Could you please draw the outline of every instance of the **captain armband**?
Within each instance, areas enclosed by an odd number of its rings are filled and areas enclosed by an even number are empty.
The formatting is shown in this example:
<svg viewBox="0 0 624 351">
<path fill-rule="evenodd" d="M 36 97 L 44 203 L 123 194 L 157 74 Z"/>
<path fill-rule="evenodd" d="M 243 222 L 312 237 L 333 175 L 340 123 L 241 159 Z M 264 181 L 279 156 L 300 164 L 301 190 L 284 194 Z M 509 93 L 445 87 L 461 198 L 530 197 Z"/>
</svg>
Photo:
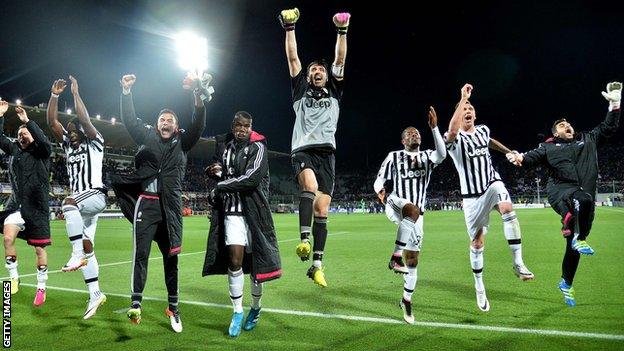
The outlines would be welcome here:
<svg viewBox="0 0 624 351">
<path fill-rule="evenodd" d="M 344 65 L 340 65 L 332 64 L 332 68 L 331 70 L 334 77 L 338 79 L 342 79 L 344 76 Z"/>
</svg>

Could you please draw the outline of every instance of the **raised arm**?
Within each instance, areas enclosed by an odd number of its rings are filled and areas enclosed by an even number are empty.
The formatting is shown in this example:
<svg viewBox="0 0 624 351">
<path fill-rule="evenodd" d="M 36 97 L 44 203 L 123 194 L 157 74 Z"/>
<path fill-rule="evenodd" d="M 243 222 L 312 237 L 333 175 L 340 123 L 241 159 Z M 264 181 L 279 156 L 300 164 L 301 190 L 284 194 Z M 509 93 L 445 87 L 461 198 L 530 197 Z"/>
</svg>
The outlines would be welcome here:
<svg viewBox="0 0 624 351">
<path fill-rule="evenodd" d="M 63 92 L 66 86 L 66 81 L 62 79 L 57 79 L 53 84 L 51 88 L 51 95 L 48 103 L 47 112 L 47 123 L 51 130 L 54 137 L 57 142 L 61 143 L 63 139 L 63 128 L 61 124 L 58 120 L 58 99 L 59 95 Z"/>
<path fill-rule="evenodd" d="M 296 39 L 295 34 L 295 25 L 300 15 L 299 11 L 296 7 L 292 9 L 282 10 L 278 17 L 280 23 L 286 32 L 285 39 L 285 47 L 289 70 L 291 77 L 295 77 L 301 72 L 302 66 L 298 56 Z"/>
<path fill-rule="evenodd" d="M 97 137 L 98 131 L 93 125 L 90 119 L 88 112 L 84 103 L 81 98 L 79 93 L 79 89 L 77 81 L 74 77 L 70 75 L 69 77 L 71 82 L 71 91 L 74 98 L 76 112 L 80 125 L 82 126 L 87 137 L 91 139 L 95 139 Z"/>
<path fill-rule="evenodd" d="M 33 138 L 33 142 L 35 149 L 35 154 L 40 158 L 49 158 L 51 154 L 52 148 L 50 143 L 48 139 L 44 133 L 34 121 L 29 119 L 25 110 L 22 107 L 18 106 L 15 109 L 18 117 L 23 124 L 25 124 L 28 130 L 31 134 Z"/>
<path fill-rule="evenodd" d="M 190 130 L 186 130 L 182 135 L 182 149 L 186 151 L 190 150 L 198 141 L 202 134 L 206 126 L 206 110 L 203 102 L 201 98 L 201 94 L 199 90 L 195 89 L 193 93 L 194 99 L 194 106 L 193 119 Z"/>
<path fill-rule="evenodd" d="M 447 156 L 447 152 L 444 140 L 441 135 L 439 130 L 438 125 L 437 115 L 433 106 L 430 107 L 428 114 L 428 123 L 432 131 L 434 140 L 435 150 L 431 156 L 431 161 L 436 165 L 441 163 Z"/>
<path fill-rule="evenodd" d="M 12 142 L 4 133 L 4 119 L 3 117 L 7 110 L 9 105 L 7 101 L 0 100 L 0 149 L 8 155 L 12 154 L 11 153 L 11 148 Z"/>
<path fill-rule="evenodd" d="M 597 141 L 601 141 L 603 138 L 611 136 L 616 132 L 619 126 L 621 93 L 622 89 L 622 83 L 618 82 L 612 82 L 607 84 L 606 92 L 602 92 L 602 94 L 609 103 L 609 107 L 608 112 L 605 118 L 601 123 L 588 133 L 590 137 Z"/>
<path fill-rule="evenodd" d="M 265 144 L 259 142 L 254 142 L 249 149 L 245 173 L 238 177 L 225 180 L 218 183 L 216 188 L 218 192 L 225 192 L 229 193 L 238 192 L 250 191 L 258 187 L 263 179 L 268 173 L 268 155 Z"/>
<path fill-rule="evenodd" d="M 335 48 L 335 57 L 332 66 L 332 74 L 336 79 L 340 81 L 344 78 L 344 67 L 346 59 L 347 49 L 347 32 L 351 15 L 348 13 L 338 13 L 333 16 L 333 21 L 336 27 L 338 32 L 337 37 Z"/>
<path fill-rule="evenodd" d="M 121 118 L 128 132 L 137 145 L 141 145 L 150 132 L 150 128 L 146 125 L 136 115 L 132 98 L 131 89 L 136 80 L 136 76 L 132 74 L 128 75 L 124 75 L 120 81 L 122 87 L 122 91 L 120 111 Z"/>
<path fill-rule="evenodd" d="M 490 137 L 490 140 L 488 145 L 490 149 L 492 149 L 500 152 L 506 155 L 507 154 L 513 151 L 511 150 L 497 140 Z"/>
<path fill-rule="evenodd" d="M 461 124 L 463 117 L 465 114 L 465 105 L 470 97 L 473 89 L 472 85 L 466 83 L 461 90 L 461 98 L 455 109 L 454 113 L 449 123 L 449 128 L 447 134 L 447 142 L 453 142 L 457 137 Z"/>
</svg>

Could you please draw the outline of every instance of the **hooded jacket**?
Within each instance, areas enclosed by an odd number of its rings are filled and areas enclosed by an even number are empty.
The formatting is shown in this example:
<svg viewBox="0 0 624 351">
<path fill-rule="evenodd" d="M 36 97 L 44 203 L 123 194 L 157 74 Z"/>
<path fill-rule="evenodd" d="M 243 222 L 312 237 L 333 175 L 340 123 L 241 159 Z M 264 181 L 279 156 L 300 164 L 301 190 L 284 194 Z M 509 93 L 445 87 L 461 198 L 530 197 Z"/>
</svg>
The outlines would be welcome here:
<svg viewBox="0 0 624 351">
<path fill-rule="evenodd" d="M 577 190 L 585 191 L 595 198 L 598 169 L 597 145 L 617 131 L 620 117 L 620 109 L 607 112 L 606 119 L 590 131 L 578 133 L 570 141 L 559 138 L 551 138 L 540 144 L 538 148 L 525 153 L 522 165 L 524 167 L 534 167 L 540 165 L 545 166 L 549 177 L 547 185 L 547 190 L 550 204 L 554 204 L 573 192 Z"/>
<path fill-rule="evenodd" d="M 251 274 L 255 282 L 263 282 L 279 278 L 282 273 L 277 240 L 268 200 L 269 180 L 268 152 L 265 137 L 255 132 L 251 132 L 249 140 L 235 141 L 234 173 L 238 177 L 220 181 L 216 185 L 216 193 L 238 193 L 241 200 L 243 214 L 249 228 L 250 238 L 243 262 L 243 271 Z M 225 211 L 222 201 L 218 200 L 213 208 L 203 271 L 203 276 L 217 274 L 227 274 L 229 258 L 225 243 L 224 223 Z M 230 134 L 217 136 L 217 145 L 215 151 L 215 160 L 220 161 L 228 143 L 235 138 Z"/>
<path fill-rule="evenodd" d="M 26 232 L 34 233 L 38 236 L 45 237 L 40 239 L 30 238 L 26 235 L 28 244 L 38 246 L 50 245 L 50 226 L 49 199 L 50 185 L 49 185 L 51 145 L 44 133 L 33 120 L 29 120 L 26 125 L 34 140 L 26 149 L 22 149 L 17 141 L 12 141 L 3 133 L 4 118 L 0 118 L 0 148 L 10 157 L 9 168 L 12 193 L 5 206 L 5 210 L 0 213 L 2 220 L 12 213 L 19 210 L 25 223 Z M 26 233 L 20 232 L 22 238 Z"/>
<path fill-rule="evenodd" d="M 204 106 L 194 108 L 192 125 L 188 131 L 181 129 L 167 140 L 163 140 L 156 128 L 146 124 L 136 116 L 131 93 L 121 96 L 121 118 L 126 127 L 128 132 L 139 148 L 135 157 L 136 172 L 129 175 L 116 175 L 112 177 L 112 186 L 117 198 L 118 203 L 125 217 L 132 223 L 134 218 L 134 211 L 137 199 L 143 191 L 142 185 L 145 180 L 157 179 L 158 193 L 163 208 L 170 245 L 169 250 L 169 256 L 177 254 L 181 251 L 182 236 L 182 181 L 186 173 L 187 153 L 198 141 L 206 125 L 206 119 Z"/>
</svg>

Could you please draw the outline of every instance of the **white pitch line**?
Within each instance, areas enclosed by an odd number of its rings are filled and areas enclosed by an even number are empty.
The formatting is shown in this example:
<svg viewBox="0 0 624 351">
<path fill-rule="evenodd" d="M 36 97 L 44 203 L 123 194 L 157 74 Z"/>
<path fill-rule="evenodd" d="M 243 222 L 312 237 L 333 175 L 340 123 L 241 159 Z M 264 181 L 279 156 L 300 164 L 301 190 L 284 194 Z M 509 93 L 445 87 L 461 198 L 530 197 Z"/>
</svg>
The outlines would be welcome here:
<svg viewBox="0 0 624 351">
<path fill-rule="evenodd" d="M 120 265 L 133 263 L 130 259 L 129 261 L 124 261 L 116 262 L 101 264 L 99 266 L 100 268 Z M 198 254 L 207 252 L 205 250 L 203 251 L 199 251 L 187 253 L 181 253 L 177 256 L 186 256 Z M 277 241 L 280 243 L 301 240 L 298 238 L 293 238 Z M 327 235 L 330 236 L 341 235 L 349 233 L 348 231 L 343 231 L 341 232 L 337 232 Z M 37 273 L 26 274 L 20 275 L 20 278 L 28 277 L 37 275 Z M 48 271 L 48 274 L 52 274 L 62 272 L 62 270 L 56 270 L 52 271 Z M 157 260 L 162 259 L 161 255 L 156 257 L 149 258 L 149 260 Z M 11 278 L 8 276 L 6 277 L 1 277 L 0 280 L 6 280 Z"/>
<path fill-rule="evenodd" d="M 417 321 L 413 324 L 422 327 L 489 331 L 507 333 L 511 333 L 550 336 L 575 337 L 594 339 L 624 341 L 624 335 L 569 331 L 541 329 L 527 329 L 510 327 L 449 323 Z M 390 324 L 404 324 L 402 320 L 379 317 L 373 317 L 303 311 L 269 308 L 263 307 L 262 311 L 272 313 L 299 316 L 367 322 Z M 231 309 L 231 305 L 213 303 L 187 300 L 179 300 L 181 304 Z M 47 289 L 52 290 L 89 294 L 87 290 L 48 286 Z M 144 295 L 143 300 L 147 300 L 163 302 L 167 302 L 167 298 L 148 297 Z M 105 292 L 105 295 L 126 298 L 130 298 L 130 295 Z M 128 309 L 115 310 L 114 313 L 122 313 Z M 20 284 L 24 286 L 36 287 L 36 284 Z"/>
</svg>

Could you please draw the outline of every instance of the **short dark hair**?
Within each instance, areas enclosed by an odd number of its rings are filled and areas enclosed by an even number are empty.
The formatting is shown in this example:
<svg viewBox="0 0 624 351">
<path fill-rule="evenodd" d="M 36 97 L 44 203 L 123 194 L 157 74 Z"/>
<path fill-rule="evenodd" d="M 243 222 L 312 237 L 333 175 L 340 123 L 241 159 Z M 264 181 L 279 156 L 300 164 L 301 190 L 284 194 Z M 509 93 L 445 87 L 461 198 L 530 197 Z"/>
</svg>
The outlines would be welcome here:
<svg viewBox="0 0 624 351">
<path fill-rule="evenodd" d="M 328 69 L 328 65 L 326 60 L 324 59 L 316 59 L 318 60 L 314 60 L 309 63 L 306 69 L 306 74 L 309 73 L 311 67 L 315 65 L 318 65 L 323 66 L 327 71 Z"/>
<path fill-rule="evenodd" d="M 164 108 L 159 112 L 157 116 L 157 120 L 162 115 L 166 113 L 173 115 L 177 123 L 179 124 L 179 119 L 177 115 L 173 110 L 166 108 Z"/>
<path fill-rule="evenodd" d="M 459 106 L 459 101 L 457 104 L 456 102 L 455 108 L 456 110 Z M 471 105 L 472 105 L 470 101 L 471 100 L 466 100 L 467 103 Z"/>
<path fill-rule="evenodd" d="M 235 118 L 238 117 L 244 118 L 249 120 L 253 120 L 251 114 L 246 111 L 239 111 L 235 113 Z"/>
<path fill-rule="evenodd" d="M 556 127 L 559 123 L 563 122 L 567 122 L 568 121 L 564 118 L 560 118 L 553 123 L 552 128 L 551 130 L 553 135 L 557 132 L 557 128 Z"/>
<path fill-rule="evenodd" d="M 404 139 L 405 137 L 405 135 L 408 130 L 408 129 L 412 128 L 413 129 L 418 130 L 418 129 L 412 126 L 408 126 L 410 127 L 406 127 L 402 132 L 401 135 L 401 139 Z"/>
<path fill-rule="evenodd" d="M 23 128 L 27 128 L 27 125 L 25 124 L 21 124 L 17 129 L 18 131 Z"/>
</svg>

